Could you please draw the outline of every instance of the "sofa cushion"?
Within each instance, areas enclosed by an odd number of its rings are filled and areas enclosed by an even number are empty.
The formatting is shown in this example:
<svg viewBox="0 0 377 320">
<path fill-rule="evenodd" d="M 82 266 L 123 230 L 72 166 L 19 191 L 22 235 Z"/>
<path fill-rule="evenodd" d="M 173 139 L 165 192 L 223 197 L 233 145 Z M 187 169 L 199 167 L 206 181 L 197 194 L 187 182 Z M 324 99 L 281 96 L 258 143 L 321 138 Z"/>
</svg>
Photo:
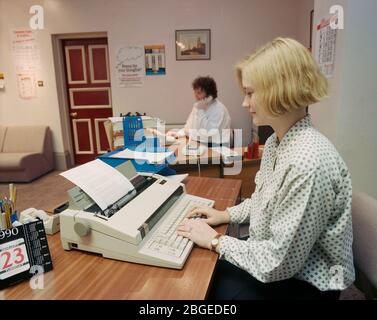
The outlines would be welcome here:
<svg viewBox="0 0 377 320">
<path fill-rule="evenodd" d="M 25 169 L 23 165 L 23 160 L 27 158 L 27 157 L 31 157 L 40 156 L 39 154 L 33 153 L 6 153 L 2 152 L 1 154 L 0 152 L 0 171 L 21 171 Z"/>
<path fill-rule="evenodd" d="M 1 153 L 3 149 L 3 145 L 4 141 L 7 128 L 8 127 L 1 127 L 0 125 L 0 151 Z"/>
<path fill-rule="evenodd" d="M 11 153 L 43 153 L 44 146 L 46 134 L 48 130 L 48 126 L 8 126 L 4 140 L 2 152 Z"/>
</svg>

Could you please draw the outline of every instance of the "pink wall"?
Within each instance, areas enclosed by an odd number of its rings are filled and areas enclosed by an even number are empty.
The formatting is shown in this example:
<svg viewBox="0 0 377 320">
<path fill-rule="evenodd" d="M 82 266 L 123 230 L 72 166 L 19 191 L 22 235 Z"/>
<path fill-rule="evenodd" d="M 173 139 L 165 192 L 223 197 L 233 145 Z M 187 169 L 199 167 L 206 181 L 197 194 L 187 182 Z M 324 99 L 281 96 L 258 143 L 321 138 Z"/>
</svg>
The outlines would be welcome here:
<svg viewBox="0 0 377 320">
<path fill-rule="evenodd" d="M 23 124 L 46 123 L 52 127 L 54 134 L 54 147 L 57 154 L 65 151 L 59 114 L 51 39 L 52 34 L 106 31 L 108 35 L 112 73 L 112 95 L 114 114 L 138 110 L 164 119 L 169 123 L 179 123 L 184 122 L 192 106 L 193 99 L 190 85 L 193 78 L 199 75 L 212 75 L 217 81 L 219 89 L 219 97 L 229 109 L 232 119 L 232 127 L 244 129 L 244 145 L 249 141 L 251 123 L 249 114 L 241 107 L 242 97 L 235 79 L 233 67 L 236 62 L 258 46 L 278 36 L 290 36 L 304 42 L 308 40 L 308 31 L 310 9 L 312 1 L 300 0 L 163 0 L 156 1 L 148 0 L 45 0 L 41 2 L 45 10 L 45 30 L 39 31 L 38 36 L 43 64 L 40 77 L 45 83 L 44 88 L 38 88 L 38 98 L 30 101 L 19 99 L 10 48 L 10 31 L 28 29 L 29 8 L 36 1 L 26 0 L 9 1 L 1 0 L 0 23 L 3 34 L 0 47 L 0 72 L 4 72 L 6 76 L 7 86 L 5 91 L 0 91 L 0 124 Z M 158 77 L 147 77 L 143 88 L 117 88 L 114 69 L 116 48 L 122 45 L 165 43 L 166 51 L 167 75 Z M 212 57 L 211 61 L 183 62 L 175 61 L 175 45 L 174 30 L 192 28 L 210 28 L 212 32 Z"/>
</svg>

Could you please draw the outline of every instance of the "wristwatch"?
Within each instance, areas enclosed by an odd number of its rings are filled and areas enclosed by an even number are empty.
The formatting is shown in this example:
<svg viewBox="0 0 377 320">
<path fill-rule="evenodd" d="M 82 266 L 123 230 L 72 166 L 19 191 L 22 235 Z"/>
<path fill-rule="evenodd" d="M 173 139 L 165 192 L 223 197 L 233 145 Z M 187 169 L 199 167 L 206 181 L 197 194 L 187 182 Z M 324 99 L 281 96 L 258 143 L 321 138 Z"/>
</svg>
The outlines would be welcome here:
<svg viewBox="0 0 377 320">
<path fill-rule="evenodd" d="M 223 235 L 219 233 L 211 240 L 211 246 L 210 250 L 212 251 L 216 251 L 216 248 L 219 244 L 219 238 Z"/>
</svg>

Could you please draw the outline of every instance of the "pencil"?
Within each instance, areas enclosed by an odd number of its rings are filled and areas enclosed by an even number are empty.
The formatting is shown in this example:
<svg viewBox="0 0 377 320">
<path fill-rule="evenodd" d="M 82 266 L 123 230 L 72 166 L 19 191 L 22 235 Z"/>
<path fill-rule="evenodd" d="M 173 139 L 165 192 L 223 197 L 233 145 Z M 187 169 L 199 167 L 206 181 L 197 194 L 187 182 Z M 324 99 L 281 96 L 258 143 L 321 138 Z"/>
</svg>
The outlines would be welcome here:
<svg viewBox="0 0 377 320">
<path fill-rule="evenodd" d="M 9 185 L 9 194 L 10 200 L 13 200 L 13 190 L 14 184 L 12 183 L 10 184 Z"/>
<path fill-rule="evenodd" d="M 14 209 L 16 212 L 16 207 L 17 193 L 17 189 L 15 185 L 13 191 L 13 197 Z"/>
</svg>

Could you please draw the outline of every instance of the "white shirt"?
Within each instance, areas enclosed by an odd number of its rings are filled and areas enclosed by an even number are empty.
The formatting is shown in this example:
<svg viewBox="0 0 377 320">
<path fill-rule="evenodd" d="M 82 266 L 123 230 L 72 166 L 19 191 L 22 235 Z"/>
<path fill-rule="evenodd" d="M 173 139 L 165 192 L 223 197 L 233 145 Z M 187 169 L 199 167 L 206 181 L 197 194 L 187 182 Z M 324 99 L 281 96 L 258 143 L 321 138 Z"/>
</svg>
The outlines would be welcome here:
<svg viewBox="0 0 377 320">
<path fill-rule="evenodd" d="M 193 108 L 187 120 L 184 128 L 178 132 L 178 136 L 188 136 L 197 141 L 206 142 L 211 141 L 217 143 L 229 143 L 231 119 L 227 108 L 218 99 L 214 99 L 206 108 L 201 108 L 198 102 L 194 104 Z"/>
<path fill-rule="evenodd" d="M 352 249 L 353 236 L 351 214 L 352 188 L 350 174 L 343 160 L 329 140 L 313 128 L 310 116 L 306 116 L 292 127 L 279 143 L 275 133 L 266 142 L 260 169 L 255 178 L 256 189 L 251 198 L 246 200 L 239 205 L 228 209 L 230 213 L 231 222 L 238 223 L 250 222 L 249 239 L 241 240 L 227 236 L 221 236 L 219 245 L 220 257 L 246 271 L 261 282 L 272 282 L 287 279 L 292 277 L 306 281 L 323 291 L 330 290 L 344 290 L 355 280 Z"/>
</svg>

